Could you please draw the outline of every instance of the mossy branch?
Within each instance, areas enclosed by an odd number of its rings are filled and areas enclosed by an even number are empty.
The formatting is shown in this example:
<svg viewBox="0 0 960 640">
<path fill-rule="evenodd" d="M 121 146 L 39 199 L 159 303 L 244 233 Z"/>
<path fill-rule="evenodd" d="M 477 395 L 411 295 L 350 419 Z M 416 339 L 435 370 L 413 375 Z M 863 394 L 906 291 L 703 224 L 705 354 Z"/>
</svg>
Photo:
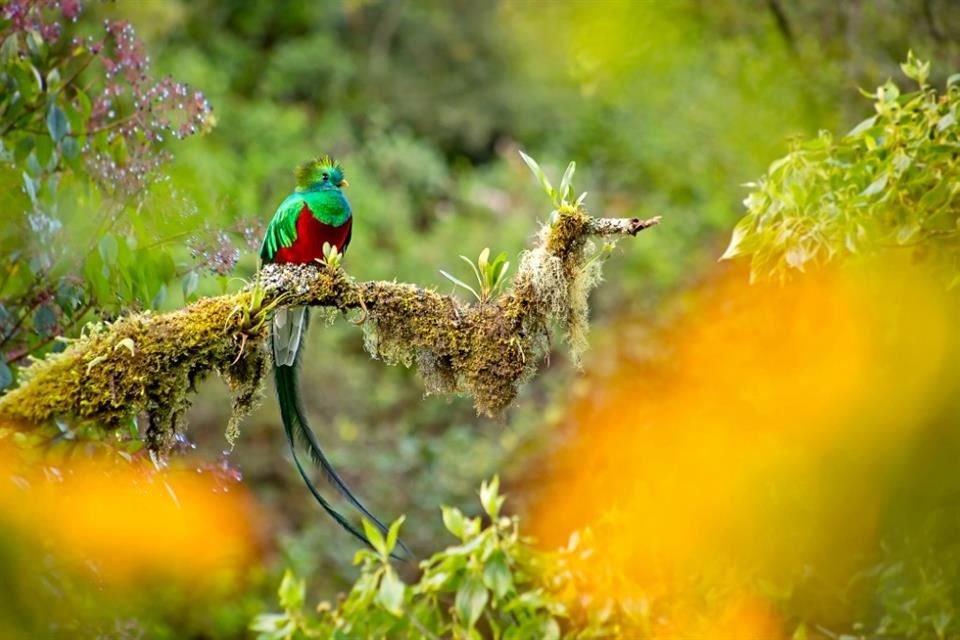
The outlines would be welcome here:
<svg viewBox="0 0 960 640">
<path fill-rule="evenodd" d="M 319 306 L 342 311 L 361 309 L 366 348 L 375 359 L 417 367 L 429 393 L 463 393 L 472 396 L 478 413 L 497 414 L 513 400 L 521 383 L 533 375 L 549 348 L 549 324 L 560 324 L 576 361 L 586 345 L 587 295 L 600 276 L 601 256 L 589 238 L 631 235 L 658 223 L 659 219 L 602 219 L 589 217 L 582 208 L 563 207 L 552 224 L 544 227 L 534 247 L 522 254 L 512 289 L 486 304 L 471 304 L 415 285 L 380 281 L 355 281 L 340 268 L 321 265 L 265 265 L 257 283 L 236 294 L 205 298 L 177 312 L 132 314 L 114 323 L 91 326 L 61 353 L 52 354 L 24 370 L 19 386 L 0 398 L 0 417 L 39 424 L 61 414 L 96 420 L 117 429 L 135 415 L 149 418 L 148 438 L 153 449 L 167 450 L 179 430 L 197 382 L 216 370 L 234 392 L 233 418 L 227 437 L 260 397 L 267 364 L 265 342 L 270 311 L 278 304 Z"/>
</svg>

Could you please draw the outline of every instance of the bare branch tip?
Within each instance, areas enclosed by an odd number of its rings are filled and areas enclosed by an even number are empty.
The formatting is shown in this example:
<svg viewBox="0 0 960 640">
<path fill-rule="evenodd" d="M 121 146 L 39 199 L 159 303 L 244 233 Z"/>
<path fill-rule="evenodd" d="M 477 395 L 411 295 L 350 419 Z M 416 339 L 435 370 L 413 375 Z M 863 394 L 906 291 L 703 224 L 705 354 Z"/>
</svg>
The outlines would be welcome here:
<svg viewBox="0 0 960 640">
<path fill-rule="evenodd" d="M 637 218 L 632 219 L 630 223 L 630 227 L 629 231 L 630 235 L 634 235 L 643 230 L 657 225 L 661 222 L 662 216 L 655 216 L 645 220 Z"/>
</svg>

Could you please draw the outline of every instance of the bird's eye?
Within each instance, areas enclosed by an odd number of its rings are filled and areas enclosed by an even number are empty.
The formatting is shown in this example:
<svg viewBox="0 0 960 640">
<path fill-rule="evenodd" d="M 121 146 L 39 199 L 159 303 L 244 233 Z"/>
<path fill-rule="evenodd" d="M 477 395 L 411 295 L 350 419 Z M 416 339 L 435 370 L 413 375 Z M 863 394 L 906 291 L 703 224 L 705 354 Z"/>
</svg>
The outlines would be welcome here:
<svg viewBox="0 0 960 640">
<path fill-rule="evenodd" d="M 329 176 L 327 173 L 323 173 L 322 175 L 322 179 L 325 181 L 328 180 Z"/>
</svg>

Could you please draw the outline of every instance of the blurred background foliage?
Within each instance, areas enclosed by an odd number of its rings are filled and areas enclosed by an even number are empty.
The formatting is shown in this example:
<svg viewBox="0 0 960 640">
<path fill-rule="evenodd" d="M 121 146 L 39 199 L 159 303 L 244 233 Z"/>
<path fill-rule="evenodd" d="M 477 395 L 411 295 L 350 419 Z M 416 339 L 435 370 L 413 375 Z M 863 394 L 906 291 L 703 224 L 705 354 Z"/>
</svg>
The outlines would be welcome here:
<svg viewBox="0 0 960 640">
<path fill-rule="evenodd" d="M 356 278 L 395 278 L 454 291 L 438 270 L 457 270 L 459 256 L 504 251 L 512 262 L 550 208 L 516 151 L 522 148 L 538 159 L 555 181 L 572 158 L 593 215 L 665 217 L 665 225 L 619 247 L 593 300 L 596 327 L 583 378 L 558 353 L 502 420 L 477 419 L 467 400 L 427 397 L 411 372 L 370 361 L 357 330 L 342 322 L 312 333 L 304 382 L 308 407 L 336 466 L 375 512 L 389 518 L 405 513 L 404 539 L 417 554 L 429 555 L 445 540 L 437 509 L 442 503 L 480 514 L 473 494 L 481 479 L 499 471 L 516 512 L 558 524 L 556 535 L 530 527 L 553 544 L 564 540 L 569 528 L 595 522 L 543 516 L 544 500 L 578 511 L 580 499 L 606 503 L 602 493 L 572 499 L 552 490 L 565 477 L 546 470 L 603 423 L 579 404 L 610 402 L 609 380 L 642 392 L 657 373 L 648 360 L 662 352 L 660 328 L 704 309 L 703 294 L 731 269 L 745 288 L 746 275 L 716 262 L 743 212 L 746 183 L 790 149 L 789 139 L 826 129 L 840 136 L 872 113 L 872 102 L 857 93 L 897 78 L 908 48 L 933 64 L 929 82 L 940 89 L 960 66 L 960 7 L 946 0 L 677 2 L 500 0 L 496 2 L 173 0 L 106 3 L 6 0 L 3 11 L 0 177 L 4 223 L 0 229 L 0 386 L 10 386 L 30 356 L 61 347 L 56 335 L 76 335 L 83 323 L 133 309 L 174 309 L 197 296 L 237 288 L 255 273 L 259 235 L 278 202 L 289 192 L 296 163 L 329 151 L 345 164 L 358 223 L 345 267 Z M 200 389 L 182 464 L 212 464 L 238 470 L 257 501 L 266 544 L 243 584 L 244 611 L 220 598 L 205 624 L 185 621 L 161 607 L 105 634 L 131 638 L 147 627 L 150 636 L 241 637 L 252 613 L 267 608 L 284 566 L 309 579 L 311 595 L 331 599 L 354 581 L 353 542 L 319 513 L 288 464 L 273 400 L 245 421 L 236 449 L 227 456 L 223 432 L 229 412 L 225 389 L 212 381 Z M 942 519 L 882 547 L 890 556 L 875 568 L 880 585 L 864 607 L 892 635 L 947 638 L 957 625 L 951 572 L 930 558 L 958 559 Z M 783 633 L 866 633 L 852 612 L 820 618 L 771 587 L 768 601 L 786 609 Z M 18 7 L 43 7 L 43 23 L 62 25 L 62 34 L 18 21 Z M 50 427 L 70 441 L 97 437 L 95 427 L 63 423 Z M 919 453 L 902 467 L 905 478 L 925 464 Z M 957 451 L 956 437 L 944 435 L 940 456 Z M 752 600 L 729 615 L 755 619 Z M 723 430 L 713 432 L 714 455 L 722 453 Z M 137 437 L 121 445 L 138 456 Z M 946 409 L 930 425 L 953 421 Z M 674 451 L 666 446 L 655 455 L 669 461 Z M 944 572 L 931 587 L 930 566 Z M 783 309 L 762 316 L 775 324 Z M 907 516 L 890 515 L 892 529 Z M 696 419 L 683 432 L 695 437 Z M 738 287 L 724 287 L 735 302 Z"/>
</svg>

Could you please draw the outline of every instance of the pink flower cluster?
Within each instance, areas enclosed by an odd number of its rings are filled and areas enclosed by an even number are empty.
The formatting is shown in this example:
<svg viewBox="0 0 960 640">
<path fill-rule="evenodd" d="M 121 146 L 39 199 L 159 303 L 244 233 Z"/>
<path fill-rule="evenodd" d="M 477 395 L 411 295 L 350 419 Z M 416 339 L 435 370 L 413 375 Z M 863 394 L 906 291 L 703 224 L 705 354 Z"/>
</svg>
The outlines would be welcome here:
<svg viewBox="0 0 960 640">
<path fill-rule="evenodd" d="M 87 136 L 87 143 L 82 149 L 88 171 L 101 185 L 119 195 L 130 196 L 143 190 L 155 176 L 157 168 L 170 158 L 164 144 L 170 139 L 181 139 L 210 128 L 213 123 L 212 108 L 203 94 L 170 77 L 155 79 L 150 76 L 150 59 L 131 25 L 124 21 L 105 20 L 103 37 L 72 37 L 70 51 L 82 50 L 81 56 L 90 56 L 85 60 L 77 60 L 75 53 L 63 53 L 51 63 L 62 66 L 61 77 L 78 77 L 71 70 L 83 65 L 84 90 L 78 82 L 62 93 L 77 106 L 80 92 L 85 92 L 92 108 L 84 131 L 72 133 Z M 0 42 L 12 34 L 34 32 L 51 45 L 59 39 L 67 21 L 74 22 L 82 10 L 82 0 L 8 0 L 0 9 L 0 15 L 11 23 L 0 31 Z M 114 152 L 120 142 L 122 138 L 123 157 L 119 161 Z M 99 64 L 99 74 L 96 66 L 86 67 L 91 60 Z"/>
<path fill-rule="evenodd" d="M 210 272 L 221 275 L 227 275 L 231 273 L 240 257 L 240 251 L 233 243 L 229 235 L 221 230 L 217 230 L 210 239 L 199 236 L 192 238 L 188 243 L 191 251 L 191 255 L 198 263 L 199 267 L 208 269 Z"/>
<path fill-rule="evenodd" d="M 75 22 L 82 9 L 82 0 L 7 0 L 0 9 L 0 16 L 12 22 L 7 30 L 17 33 L 32 31 L 37 32 L 46 42 L 55 42 L 61 34 L 62 26 L 60 22 L 47 20 L 44 14 L 48 12 L 59 12 L 62 18 Z"/>
</svg>

